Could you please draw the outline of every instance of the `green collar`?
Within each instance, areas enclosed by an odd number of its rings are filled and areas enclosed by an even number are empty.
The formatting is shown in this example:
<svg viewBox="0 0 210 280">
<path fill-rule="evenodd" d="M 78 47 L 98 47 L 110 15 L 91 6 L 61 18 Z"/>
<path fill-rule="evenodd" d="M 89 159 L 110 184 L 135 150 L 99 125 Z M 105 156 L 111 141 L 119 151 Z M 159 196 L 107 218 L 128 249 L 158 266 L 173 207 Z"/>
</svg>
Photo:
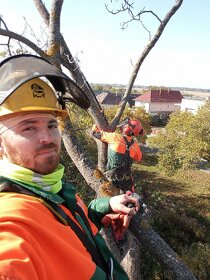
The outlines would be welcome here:
<svg viewBox="0 0 210 280">
<path fill-rule="evenodd" d="M 54 171 L 48 174 L 41 174 L 34 172 L 33 171 L 29 169 L 15 164 L 7 161 L 8 160 L 0 160 L 0 176 L 2 176 L 9 179 L 17 181 L 23 184 L 41 189 L 45 191 L 53 193 L 57 193 L 61 190 L 62 186 L 62 182 L 61 180 L 63 176 L 64 170 L 64 166 L 60 164 L 57 167 Z"/>
</svg>

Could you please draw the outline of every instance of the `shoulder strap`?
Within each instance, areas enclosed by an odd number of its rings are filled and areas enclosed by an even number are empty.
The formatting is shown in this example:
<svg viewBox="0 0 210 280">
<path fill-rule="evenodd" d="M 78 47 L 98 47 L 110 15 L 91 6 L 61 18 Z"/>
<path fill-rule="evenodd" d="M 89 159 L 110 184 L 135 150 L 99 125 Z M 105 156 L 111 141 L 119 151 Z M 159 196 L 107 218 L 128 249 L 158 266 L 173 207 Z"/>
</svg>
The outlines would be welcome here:
<svg viewBox="0 0 210 280">
<path fill-rule="evenodd" d="M 81 228 L 67 215 L 61 207 L 50 201 L 45 201 L 45 205 L 48 204 L 62 217 L 76 234 L 92 257 L 93 260 L 103 271 L 107 271 L 107 265 L 105 261 L 102 257 L 95 243 L 92 242 Z M 91 236 L 94 241 L 94 236 L 91 229 L 90 225 L 82 209 L 77 204 L 76 209 L 90 232 Z"/>
<path fill-rule="evenodd" d="M 130 149 L 130 148 L 134 142 L 133 138 L 130 142 L 129 142 L 126 136 L 123 136 L 123 138 L 126 144 L 126 151 L 129 151 Z"/>
</svg>

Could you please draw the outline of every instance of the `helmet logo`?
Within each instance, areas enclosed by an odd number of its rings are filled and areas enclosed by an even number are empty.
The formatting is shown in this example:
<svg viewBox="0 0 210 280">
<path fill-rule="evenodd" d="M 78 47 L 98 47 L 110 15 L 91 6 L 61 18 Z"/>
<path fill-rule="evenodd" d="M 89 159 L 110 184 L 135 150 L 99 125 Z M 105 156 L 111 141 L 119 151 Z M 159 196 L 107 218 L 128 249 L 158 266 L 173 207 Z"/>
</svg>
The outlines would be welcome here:
<svg viewBox="0 0 210 280">
<path fill-rule="evenodd" d="M 37 84 L 33 84 L 32 83 L 31 88 L 33 92 L 33 97 L 36 98 L 45 98 L 45 93 L 43 88 Z"/>
</svg>

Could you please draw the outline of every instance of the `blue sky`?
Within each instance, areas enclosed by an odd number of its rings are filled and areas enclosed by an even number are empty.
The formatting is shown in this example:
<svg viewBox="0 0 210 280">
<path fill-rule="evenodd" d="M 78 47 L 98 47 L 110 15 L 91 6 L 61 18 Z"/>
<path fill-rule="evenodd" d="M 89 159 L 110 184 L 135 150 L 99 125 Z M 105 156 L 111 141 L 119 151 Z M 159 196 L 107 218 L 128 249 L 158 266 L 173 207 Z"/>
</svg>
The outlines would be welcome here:
<svg viewBox="0 0 210 280">
<path fill-rule="evenodd" d="M 122 31 L 120 25 L 123 20 L 127 18 L 127 14 L 113 16 L 106 11 L 104 3 L 111 3 L 107 0 L 93 0 L 89 1 L 85 0 L 64 0 L 61 18 L 61 30 L 68 45 L 73 55 L 77 55 L 80 61 L 80 66 L 89 83 L 112 83 L 127 84 L 131 75 L 132 67 L 148 42 L 148 33 L 137 23 L 129 25 L 127 29 Z M 210 7 L 210 0 L 184 0 L 181 7 L 168 24 L 160 39 L 156 45 L 152 50 L 144 62 L 139 72 L 135 85 L 175 87 L 205 88 L 210 90 L 210 19 L 209 15 Z M 9 27 L 12 31 L 21 32 L 23 29 L 23 16 L 25 16 L 28 22 L 38 32 L 41 20 L 32 0 L 22 0 L 17 2 L 16 0 L 9 0 L 5 1 L 1 1 L 1 14 Z M 157 13 L 159 17 L 163 18 L 171 6 L 174 4 L 175 0 L 135 0 L 138 9 L 145 7 Z M 148 29 L 154 32 L 157 26 L 157 22 L 151 17 L 145 16 L 143 20 Z M 50 0 L 45 0 L 47 7 L 50 8 Z"/>
</svg>

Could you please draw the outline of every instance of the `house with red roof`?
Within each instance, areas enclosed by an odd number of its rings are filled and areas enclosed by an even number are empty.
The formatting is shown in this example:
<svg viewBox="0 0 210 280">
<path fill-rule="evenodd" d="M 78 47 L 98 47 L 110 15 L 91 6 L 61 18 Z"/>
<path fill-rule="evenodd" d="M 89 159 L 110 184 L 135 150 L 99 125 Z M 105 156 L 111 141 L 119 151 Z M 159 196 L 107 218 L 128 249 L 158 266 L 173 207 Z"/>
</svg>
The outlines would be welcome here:
<svg viewBox="0 0 210 280">
<path fill-rule="evenodd" d="M 135 98 L 135 107 L 140 107 L 138 106 L 144 107 L 147 113 L 162 114 L 166 114 L 177 111 L 180 111 L 180 108 L 183 97 L 180 91 L 174 90 L 158 89 L 154 89 L 156 90 L 149 90 L 144 93 L 141 95 Z"/>
</svg>

